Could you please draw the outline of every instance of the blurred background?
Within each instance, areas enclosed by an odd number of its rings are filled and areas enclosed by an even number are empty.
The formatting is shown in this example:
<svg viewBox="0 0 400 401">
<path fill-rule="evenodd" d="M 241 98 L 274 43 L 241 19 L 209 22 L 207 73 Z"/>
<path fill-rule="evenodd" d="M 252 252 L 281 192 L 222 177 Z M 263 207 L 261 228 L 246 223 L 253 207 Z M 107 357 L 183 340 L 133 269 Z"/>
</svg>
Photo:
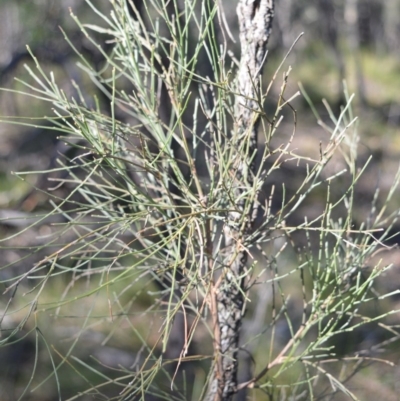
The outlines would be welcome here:
<svg viewBox="0 0 400 401">
<path fill-rule="evenodd" d="M 336 113 L 344 101 L 343 82 L 346 81 L 349 92 L 356 94 L 354 105 L 355 114 L 359 116 L 360 160 L 366 160 L 371 154 L 373 158 L 359 184 L 356 215 L 359 222 L 366 218 L 377 187 L 384 193 L 390 188 L 399 164 L 400 146 L 400 0 L 276 0 L 276 11 L 264 80 L 269 81 L 277 67 L 300 33 L 305 32 L 287 58 L 284 70 L 292 66 L 287 93 L 294 94 L 300 81 L 324 120 L 328 114 L 321 100 L 326 99 Z M 97 50 L 84 37 L 70 15 L 70 9 L 85 23 L 99 23 L 98 17 L 83 0 L 0 0 L 0 85 L 3 89 L 0 93 L 0 195 L 0 235 L 3 239 L 24 228 L 24 234 L 9 240 L 1 251 L 1 263 L 5 265 L 24 258 L 15 268 L 26 271 L 42 254 L 31 255 L 27 247 L 40 247 L 52 221 L 46 221 L 34 228 L 27 227 L 34 221 L 36 212 L 51 209 L 45 191 L 49 186 L 48 175 L 37 173 L 26 175 L 24 181 L 13 175 L 14 171 L 43 171 L 56 167 L 56 158 L 68 154 L 72 149 L 58 139 L 59 133 L 53 132 L 40 117 L 51 114 L 48 105 L 35 98 L 22 95 L 17 91 L 30 92 L 29 88 L 14 77 L 27 82 L 33 81 L 24 65 L 35 66 L 26 45 L 46 68 L 52 71 L 67 93 L 74 93 L 73 80 L 92 95 L 97 90 L 76 65 L 77 57 L 65 39 L 61 27 L 79 52 L 85 55 L 95 68 L 101 68 L 103 59 Z M 0 401 L 17 400 L 30 376 L 36 352 L 36 344 L 27 333 L 21 333 L 21 341 L 0 350 Z M 372 367 L 354 384 L 363 400 L 399 400 L 400 368 Z M 301 151 L 317 155 L 322 134 L 315 117 L 304 99 L 298 97 L 293 104 L 298 112 L 297 134 L 294 143 Z M 131 366 L 134 362 L 135 356 L 125 350 L 132 348 L 131 339 L 121 336 L 114 343 L 94 350 L 84 344 L 74 350 L 83 360 L 91 354 L 108 366 Z M 400 288 L 400 255 L 394 250 L 385 255 L 386 260 L 394 263 L 394 270 L 386 276 L 384 285 L 386 290 L 395 290 Z M 234 38 L 238 38 L 235 1 L 225 0 L 223 4 L 228 24 Z M 25 395 L 23 399 L 36 400 L 57 400 L 57 391 L 53 385 L 40 387 L 35 393 Z M 61 380 L 65 390 L 65 400 L 84 387 L 84 383 L 65 374 Z M 42 377 L 51 370 L 51 362 L 46 353 L 42 354 Z M 386 306 L 387 310 L 400 308 L 400 298 L 392 297 Z M 389 206 L 389 212 L 399 208 L 400 193 L 396 193 Z M 391 358 L 394 364 L 399 364 L 400 352 L 399 347 L 391 349 Z M 110 7 L 107 0 L 97 0 L 96 7 L 105 11 Z M 275 104 L 281 81 L 273 87 L 271 105 Z M 144 296 L 138 302 L 138 308 L 146 309 L 150 301 Z M 400 238 L 395 235 L 399 229 L 395 226 L 389 245 L 397 244 Z M 10 294 L 0 296 L 0 312 L 4 309 Z M 239 58 L 238 40 L 230 45 Z M 2 283 L 7 282 L 7 270 L 0 271 Z M 49 299 L 63 288 L 50 288 Z M 364 335 L 360 341 L 374 342 L 373 336 Z M 4 122 L 5 117 L 12 117 L 17 124 Z M 36 128 L 24 126 L 28 119 Z M 141 1 L 135 0 L 136 8 L 141 9 Z M 64 354 L 68 346 L 60 345 Z M 107 52 L 111 44 L 103 44 Z M 101 334 L 93 328 L 93 336 Z M 55 327 L 50 337 L 58 333 Z"/>
</svg>

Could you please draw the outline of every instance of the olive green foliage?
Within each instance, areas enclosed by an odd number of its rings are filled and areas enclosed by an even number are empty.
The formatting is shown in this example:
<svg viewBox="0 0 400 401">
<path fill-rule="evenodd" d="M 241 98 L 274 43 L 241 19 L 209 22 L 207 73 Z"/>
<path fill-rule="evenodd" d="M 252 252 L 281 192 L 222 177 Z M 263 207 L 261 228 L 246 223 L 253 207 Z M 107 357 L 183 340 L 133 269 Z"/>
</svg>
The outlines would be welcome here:
<svg viewBox="0 0 400 401">
<path fill-rule="evenodd" d="M 2 287 L 0 352 L 7 353 L 24 345 L 29 362 L 15 377 L 15 399 L 58 399 L 193 400 L 204 398 L 217 352 L 213 293 L 226 273 L 228 258 L 224 236 L 229 214 L 235 213 L 238 163 L 244 162 L 250 138 L 236 129 L 235 110 L 237 61 L 231 51 L 230 32 L 224 24 L 224 13 L 211 1 L 180 2 L 146 1 L 140 12 L 129 1 L 111 0 L 111 13 L 104 13 L 88 1 L 97 22 L 86 24 L 71 13 L 85 40 L 102 57 L 97 69 L 65 33 L 65 40 L 75 52 L 83 82 L 66 85 L 32 54 L 34 65 L 25 67 L 29 75 L 14 92 L 47 103 L 46 124 L 22 119 L 22 124 L 44 127 L 59 134 L 60 150 L 53 166 L 38 172 L 47 179 L 43 192 L 47 203 L 41 210 L 22 214 L 2 241 L 3 251 L 15 250 L 14 257 L 4 261 L 0 276 Z M 278 400 L 361 399 L 351 382 L 371 362 L 393 365 L 385 353 L 399 338 L 395 310 L 386 301 L 399 291 L 388 289 L 383 280 L 393 266 L 383 256 L 392 249 L 384 243 L 392 234 L 400 212 L 390 210 L 400 178 L 399 172 L 384 197 L 377 188 L 363 220 L 357 220 L 358 186 L 371 160 L 358 160 L 359 124 L 353 113 L 354 98 L 345 87 L 343 105 L 336 114 L 327 104 L 323 117 L 300 84 L 302 95 L 314 113 L 321 140 L 306 139 L 313 143 L 311 152 L 296 148 L 297 125 L 303 116 L 295 111 L 298 88 L 291 92 L 291 72 L 286 56 L 274 72 L 264 74 L 257 103 L 262 109 L 256 171 L 251 186 L 241 193 L 246 211 L 237 226 L 245 225 L 245 215 L 258 202 L 257 225 L 239 241 L 249 255 L 242 291 L 247 311 L 241 331 L 239 390 L 249 392 L 257 399 Z M 24 182 L 39 174 L 35 170 L 15 173 Z M 372 344 L 356 338 L 365 339 L 370 332 Z M 20 120 L 2 118 L 8 122 L 21 124 Z M 198 73 L 207 63 L 208 73 Z"/>
</svg>

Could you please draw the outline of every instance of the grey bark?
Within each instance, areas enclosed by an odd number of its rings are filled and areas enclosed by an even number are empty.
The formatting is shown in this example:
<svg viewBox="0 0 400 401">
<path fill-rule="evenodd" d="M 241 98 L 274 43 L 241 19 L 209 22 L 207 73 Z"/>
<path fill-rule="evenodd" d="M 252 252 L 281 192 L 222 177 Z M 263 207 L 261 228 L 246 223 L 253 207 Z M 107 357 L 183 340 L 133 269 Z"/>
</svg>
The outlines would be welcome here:
<svg viewBox="0 0 400 401">
<path fill-rule="evenodd" d="M 359 17 L 358 8 L 358 0 L 346 0 L 344 16 L 346 25 L 347 37 L 349 47 L 354 58 L 355 67 L 356 71 L 356 78 L 357 92 L 359 97 L 360 105 L 365 107 L 366 103 L 366 96 L 365 85 L 362 67 L 362 62 L 360 56 L 360 40 L 358 26 Z"/>
<path fill-rule="evenodd" d="M 270 36 L 274 12 L 274 0 L 239 0 L 237 11 L 239 23 L 241 50 L 241 57 L 237 80 L 239 95 L 236 100 L 236 121 L 237 137 L 249 141 L 246 154 L 237 154 L 237 167 L 235 181 L 235 199 L 239 199 L 234 206 L 237 211 L 229 214 L 225 230 L 225 241 L 228 257 L 216 292 L 218 335 L 218 346 L 214 370 L 209 389 L 205 399 L 209 401 L 229 401 L 237 391 L 237 380 L 239 336 L 244 309 L 244 274 L 248 257 L 245 240 L 247 235 L 251 232 L 256 216 L 256 207 L 250 208 L 244 224 L 238 224 L 245 212 L 246 202 L 241 195 L 249 188 L 253 187 L 257 146 L 257 132 L 260 120 L 259 103 L 255 100 L 258 96 L 262 69 L 266 56 L 266 46 Z M 244 139 L 248 135 L 250 139 Z"/>
<path fill-rule="evenodd" d="M 384 2 L 384 17 L 383 26 L 385 34 L 385 39 L 388 50 L 392 52 L 399 57 L 399 52 L 400 48 L 399 44 L 400 30 L 400 4 L 397 2 L 388 0 Z"/>
</svg>

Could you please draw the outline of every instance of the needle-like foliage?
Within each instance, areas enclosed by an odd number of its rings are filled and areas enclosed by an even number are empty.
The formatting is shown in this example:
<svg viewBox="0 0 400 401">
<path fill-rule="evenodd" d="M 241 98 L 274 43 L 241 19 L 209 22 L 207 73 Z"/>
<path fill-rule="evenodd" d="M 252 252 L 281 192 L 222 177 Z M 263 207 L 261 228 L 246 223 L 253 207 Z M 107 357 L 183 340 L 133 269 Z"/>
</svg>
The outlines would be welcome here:
<svg viewBox="0 0 400 401">
<path fill-rule="evenodd" d="M 357 202 L 357 184 L 367 165 L 360 165 L 357 158 L 358 128 L 352 109 L 353 97 L 345 93 L 347 102 L 337 117 L 328 107 L 330 122 L 323 122 L 311 104 L 325 137 L 313 145 L 319 151 L 312 156 L 293 147 L 298 116 L 293 104 L 300 93 L 286 93 L 291 69 L 283 63 L 271 78 L 261 75 L 266 52 L 254 67 L 237 61 L 228 45 L 230 33 L 221 4 L 211 1 L 146 0 L 138 10 L 133 1 L 111 0 L 111 14 L 102 14 L 89 0 L 88 4 L 98 16 L 99 25 L 85 25 L 71 12 L 89 46 L 95 46 L 105 61 L 99 72 L 80 53 L 76 54 L 86 85 L 73 82 L 67 89 L 32 55 L 35 67 L 26 67 L 33 80 L 24 83 L 27 94 L 50 104 L 47 120 L 70 151 L 57 155 L 58 166 L 39 172 L 49 177 L 46 192 L 50 209 L 36 212 L 23 228 L 1 240 L 4 248 L 13 248 L 19 256 L 2 267 L 0 278 L 3 284 L 0 347 L 34 337 L 36 360 L 19 398 L 44 391 L 54 382 L 60 399 L 169 400 L 231 400 L 236 393 L 243 398 L 251 388 L 261 399 L 316 400 L 342 393 L 349 399 L 358 399 L 346 384 L 364 365 L 378 359 L 376 355 L 398 339 L 398 330 L 387 318 L 398 312 L 376 307 L 392 294 L 375 287 L 380 277 L 391 269 L 377 255 L 389 249 L 384 243 L 397 220 L 398 212 L 386 212 L 400 179 L 399 172 L 384 202 L 375 194 L 369 215 L 360 224 L 353 219 Z M 377 326 L 384 334 L 369 350 L 361 350 L 354 344 L 342 352 L 335 338 L 349 338 L 353 332 Z M 316 195 L 323 199 L 321 207 L 313 208 L 310 218 L 305 214 Z M 257 12 L 274 2 L 253 2 Z M 38 172 L 18 172 L 22 180 Z M 96 96 L 88 92 L 89 80 L 94 84 Z M 48 359 L 52 369 L 38 369 Z M 77 393 L 63 392 L 76 383 Z M 246 92 L 243 79 L 254 87 Z M 26 236 L 38 236 L 26 245 Z"/>
</svg>

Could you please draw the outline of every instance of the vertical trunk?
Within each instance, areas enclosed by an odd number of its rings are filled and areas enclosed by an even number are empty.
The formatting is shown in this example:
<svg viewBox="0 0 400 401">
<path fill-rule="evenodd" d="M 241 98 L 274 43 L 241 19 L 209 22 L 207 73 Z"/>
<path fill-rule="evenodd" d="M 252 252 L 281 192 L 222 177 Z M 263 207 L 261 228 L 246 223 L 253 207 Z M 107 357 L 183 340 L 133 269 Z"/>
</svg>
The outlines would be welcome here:
<svg viewBox="0 0 400 401">
<path fill-rule="evenodd" d="M 246 244 L 246 237 L 251 231 L 255 218 L 255 205 L 249 205 L 242 193 L 253 187 L 257 146 L 257 132 L 260 120 L 259 105 L 257 101 L 261 74 L 266 55 L 266 47 L 271 31 L 272 22 L 274 14 L 274 0 L 240 0 L 237 9 L 239 22 L 241 51 L 241 59 L 237 79 L 239 95 L 236 100 L 236 130 L 235 137 L 239 141 L 245 141 L 246 145 L 238 144 L 237 148 L 242 149 L 236 156 L 232 171 L 235 175 L 234 188 L 234 196 L 236 203 L 230 208 L 237 210 L 229 214 L 227 223 L 224 231 L 227 254 L 224 271 L 218 281 L 218 286 L 215 290 L 216 298 L 216 350 L 216 362 L 208 393 L 206 397 L 206 401 L 226 401 L 231 400 L 237 389 L 237 379 L 239 335 L 244 308 L 244 274 L 248 256 L 245 248 Z"/>
<path fill-rule="evenodd" d="M 400 45 L 399 47 L 400 27 L 400 5 L 397 1 L 392 1 L 386 0 L 384 4 L 383 26 L 385 39 L 387 49 L 395 55 L 399 55 Z"/>
<path fill-rule="evenodd" d="M 285 51 L 290 48 L 293 43 L 294 39 L 292 33 L 292 8 L 293 4 L 292 0 L 280 0 L 277 5 L 278 9 L 278 12 L 276 16 L 282 39 L 282 43 Z"/>
<path fill-rule="evenodd" d="M 342 91 L 342 84 L 345 77 L 345 64 L 342 53 L 339 48 L 338 35 L 338 23 L 334 17 L 335 11 L 335 7 L 332 0 L 317 0 L 317 5 L 321 18 L 322 24 L 327 41 L 332 50 L 334 59 L 339 73 L 338 85 L 338 89 L 337 91 L 340 98 Z"/>
<path fill-rule="evenodd" d="M 358 10 L 358 0 L 346 0 L 345 7 L 345 11 L 344 15 L 345 19 L 348 42 L 351 53 L 354 57 L 355 69 L 357 92 L 359 99 L 361 107 L 366 106 L 366 100 L 365 85 L 362 68 L 362 63 L 360 55 L 360 42 L 358 24 L 359 17 Z"/>
</svg>

